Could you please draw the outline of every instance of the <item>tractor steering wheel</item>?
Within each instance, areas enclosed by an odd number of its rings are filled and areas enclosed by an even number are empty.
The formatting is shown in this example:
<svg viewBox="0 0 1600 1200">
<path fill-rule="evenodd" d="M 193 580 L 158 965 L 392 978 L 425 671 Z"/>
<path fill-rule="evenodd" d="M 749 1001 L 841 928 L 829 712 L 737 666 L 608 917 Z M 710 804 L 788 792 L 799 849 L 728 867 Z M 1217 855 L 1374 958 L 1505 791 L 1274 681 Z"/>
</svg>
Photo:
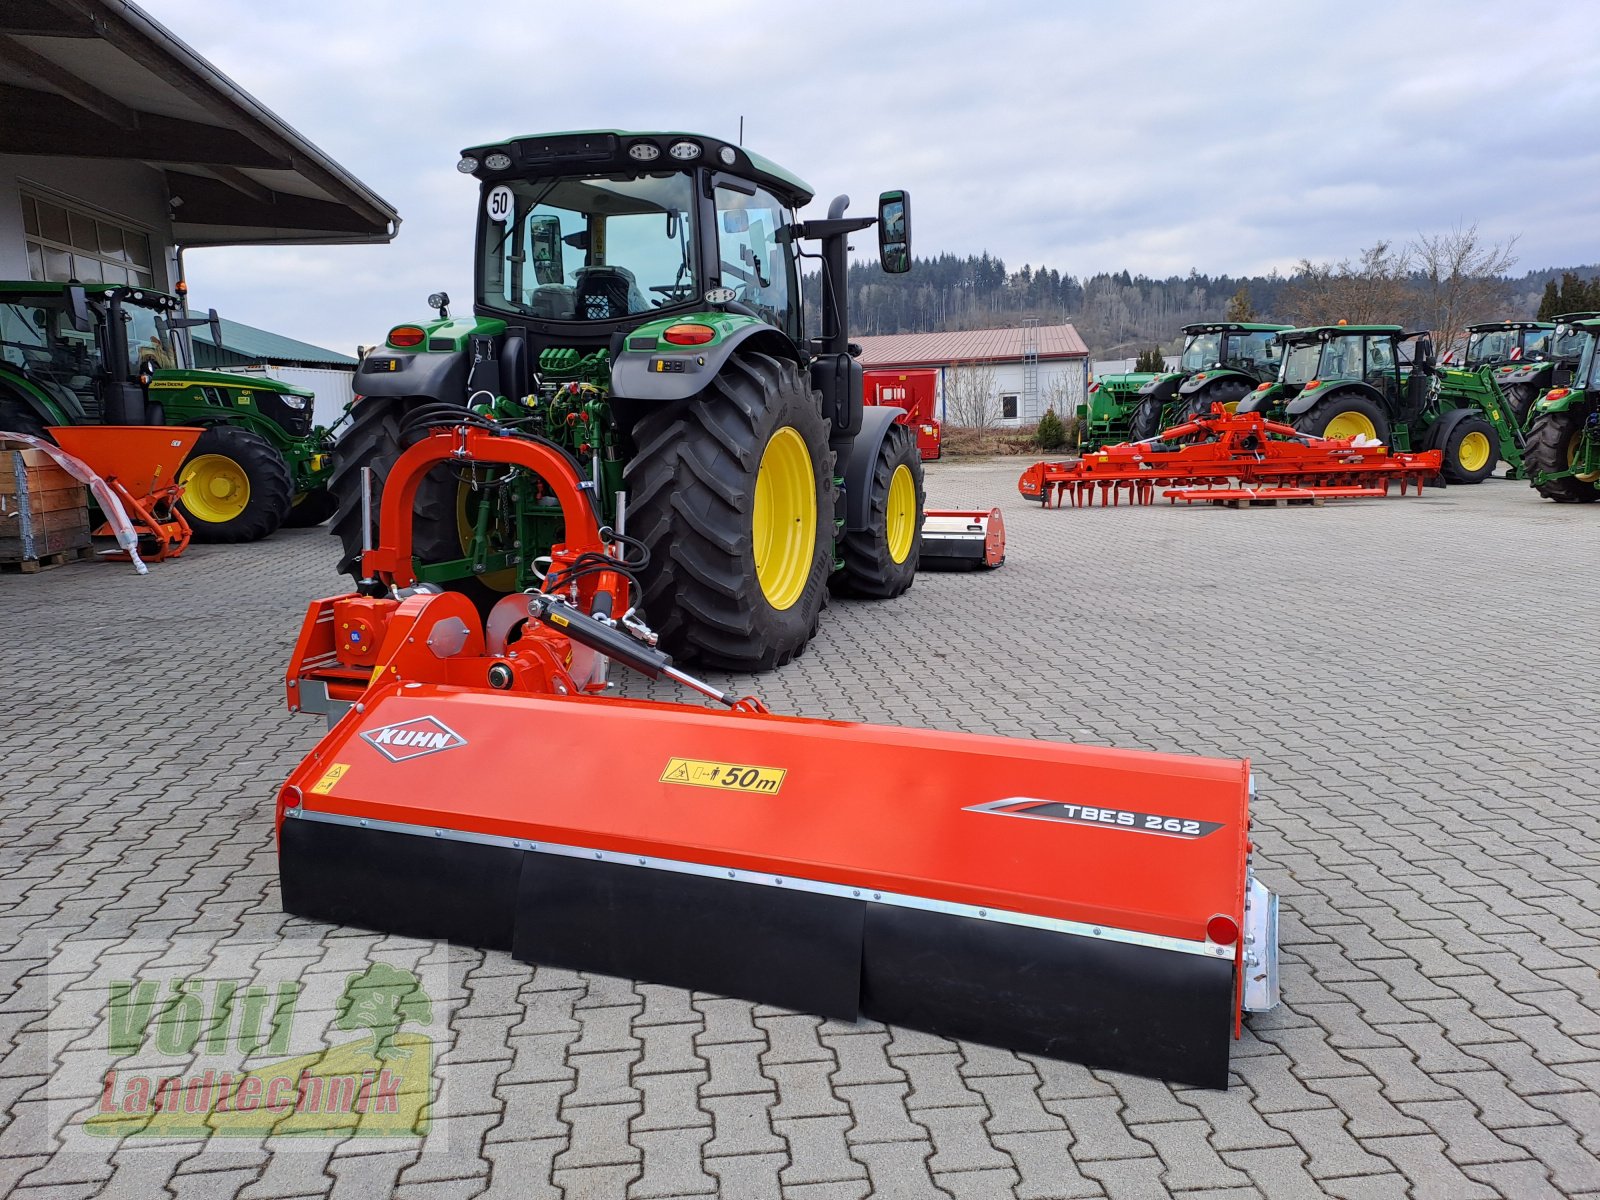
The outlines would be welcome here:
<svg viewBox="0 0 1600 1200">
<path fill-rule="evenodd" d="M 652 302 L 657 307 L 662 307 L 669 303 L 677 304 L 687 301 L 693 297 L 694 291 L 693 285 L 688 283 L 676 283 L 672 285 L 651 285 L 650 291 L 662 294 L 663 299 Z"/>
</svg>

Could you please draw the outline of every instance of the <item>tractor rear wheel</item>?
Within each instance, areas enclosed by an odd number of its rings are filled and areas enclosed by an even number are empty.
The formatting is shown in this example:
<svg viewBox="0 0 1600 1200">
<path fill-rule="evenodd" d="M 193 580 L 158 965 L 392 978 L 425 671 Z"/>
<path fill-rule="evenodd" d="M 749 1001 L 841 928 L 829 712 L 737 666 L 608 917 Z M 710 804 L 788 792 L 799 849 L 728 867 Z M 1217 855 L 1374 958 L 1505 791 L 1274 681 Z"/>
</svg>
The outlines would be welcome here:
<svg viewBox="0 0 1600 1200">
<path fill-rule="evenodd" d="M 1155 437 L 1160 432 L 1163 403 L 1161 396 L 1153 394 L 1143 398 L 1133 414 L 1130 429 L 1130 441 L 1144 441 Z"/>
<path fill-rule="evenodd" d="M 21 399 L 6 395 L 0 395 L 0 431 L 23 434 L 51 441 L 45 431 L 45 426 L 33 409 Z"/>
<path fill-rule="evenodd" d="M 1569 476 L 1538 483 L 1540 474 L 1569 470 L 1581 444 L 1589 414 L 1585 409 L 1543 413 L 1536 416 L 1528 429 L 1524 451 L 1525 474 L 1541 496 L 1559 503 L 1590 503 L 1600 499 L 1600 479 Z"/>
<path fill-rule="evenodd" d="M 1490 423 L 1482 417 L 1474 414 L 1462 418 L 1454 423 L 1438 447 L 1443 453 L 1441 472 L 1446 482 L 1452 484 L 1477 484 L 1491 475 L 1498 461 L 1498 436 Z"/>
<path fill-rule="evenodd" d="M 661 647 L 674 656 L 729 670 L 760 671 L 782 665 L 801 652 L 816 631 L 833 562 L 834 460 L 818 401 L 794 362 L 757 353 L 735 355 L 703 394 L 647 413 L 632 429 L 636 452 L 627 466 L 629 532 L 650 550 L 650 563 L 641 573 L 644 613 L 658 631 Z"/>
<path fill-rule="evenodd" d="M 1386 445 L 1390 442 L 1391 432 L 1388 418 L 1379 405 L 1369 398 L 1358 393 L 1336 394 L 1320 400 L 1309 409 L 1291 418 L 1291 424 L 1296 430 L 1318 436 L 1337 439 L 1350 438 L 1361 435 Z"/>
<path fill-rule="evenodd" d="M 842 545 L 843 567 L 830 578 L 830 589 L 834 594 L 883 599 L 900 595 L 912 585 L 919 564 L 924 496 L 922 464 L 915 438 L 908 426 L 897 423 L 889 425 L 872 468 L 869 529 L 846 533 Z"/>
<path fill-rule="evenodd" d="M 179 481 L 185 489 L 179 505 L 198 542 L 229 543 L 256 541 L 271 534 L 283 524 L 292 506 L 292 478 L 287 465 L 278 450 L 262 436 L 241 427 L 223 424 L 206 428 L 179 470 Z"/>
<path fill-rule="evenodd" d="M 361 559 L 364 541 L 362 468 L 371 468 L 371 514 L 375 526 L 384 479 L 401 449 L 399 428 L 406 405 L 423 403 L 405 398 L 365 397 L 355 406 L 352 425 L 338 438 L 336 465 L 327 485 L 336 505 L 330 532 L 341 540 L 342 551 L 337 570 L 357 580 L 361 579 Z"/>
<path fill-rule="evenodd" d="M 1531 383 L 1510 384 L 1501 389 L 1507 406 L 1513 415 L 1518 428 L 1525 426 L 1532 406 L 1540 393 L 1538 386 Z"/>
<path fill-rule="evenodd" d="M 294 498 L 290 512 L 284 523 L 290 527 L 313 527 L 322 524 L 335 514 L 338 504 L 327 486 L 323 485 Z"/>
</svg>

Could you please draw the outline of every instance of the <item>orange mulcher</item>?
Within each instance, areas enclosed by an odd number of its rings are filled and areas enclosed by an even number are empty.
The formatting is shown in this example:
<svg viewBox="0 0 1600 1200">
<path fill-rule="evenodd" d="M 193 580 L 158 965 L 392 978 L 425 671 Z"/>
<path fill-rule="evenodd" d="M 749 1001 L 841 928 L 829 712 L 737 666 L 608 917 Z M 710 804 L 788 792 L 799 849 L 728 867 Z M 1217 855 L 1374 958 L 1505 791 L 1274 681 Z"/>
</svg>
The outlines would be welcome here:
<svg viewBox="0 0 1600 1200">
<path fill-rule="evenodd" d="M 67 453 L 80 460 L 104 480 L 121 503 L 138 534 L 138 554 L 147 563 L 180 556 L 188 546 L 193 532 L 176 504 L 183 491 L 178 481 L 179 468 L 204 430 L 199 427 L 86 425 L 49 428 L 50 437 Z M 125 561 L 131 557 L 126 550 L 105 554 L 106 559 Z M 94 531 L 95 536 L 109 536 L 114 532 L 109 522 Z"/>
<path fill-rule="evenodd" d="M 865 1015 L 942 1034 L 1203 1085 L 1226 1086 L 1229 1049 L 1244 1011 L 1276 1002 L 1276 898 L 1252 875 L 1248 763 L 780 716 L 677 670 L 632 612 L 639 545 L 601 524 L 571 459 L 541 439 L 466 426 L 438 429 L 398 458 L 383 489 L 377 544 L 365 552 L 361 592 L 311 603 L 286 679 L 290 709 L 326 714 L 331 728 L 278 792 L 281 892 L 286 910 L 308 918 L 506 950 L 520 960 L 652 980 L 851 1019 Z M 537 473 L 560 501 L 565 531 L 539 591 L 506 596 L 484 620 L 465 596 L 414 585 L 410 522 L 418 482 L 440 463 L 514 465 Z M 714 707 L 606 696 L 610 662 L 699 691 Z"/>
</svg>

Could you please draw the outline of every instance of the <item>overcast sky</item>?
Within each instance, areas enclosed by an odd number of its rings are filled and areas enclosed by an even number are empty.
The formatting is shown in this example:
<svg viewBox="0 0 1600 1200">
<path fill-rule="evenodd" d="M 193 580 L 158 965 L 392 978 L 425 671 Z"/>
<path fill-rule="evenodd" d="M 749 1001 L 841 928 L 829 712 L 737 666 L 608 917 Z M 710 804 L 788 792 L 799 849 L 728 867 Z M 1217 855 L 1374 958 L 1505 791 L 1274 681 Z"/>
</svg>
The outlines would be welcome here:
<svg viewBox="0 0 1600 1200">
<path fill-rule="evenodd" d="M 819 197 L 814 214 L 843 191 L 865 212 L 886 187 L 912 191 L 916 253 L 996 253 L 1013 269 L 1042 263 L 1083 278 L 1098 271 L 1249 273 L 1353 255 L 1361 246 L 1474 223 L 1493 240 L 1517 236 L 1517 270 L 1600 261 L 1600 5 L 1581 3 L 1215 3 L 1084 0 L 1074 3 L 712 2 L 322 0 L 139 0 L 141 6 L 398 208 L 404 225 L 389 247 L 200 249 L 186 260 L 195 301 L 234 318 L 348 352 L 424 311 L 426 294 L 441 287 L 466 304 L 477 184 L 454 170 L 460 148 L 517 134 L 588 128 L 697 131 L 733 139 L 744 116 L 746 145 L 809 180 Z"/>
</svg>

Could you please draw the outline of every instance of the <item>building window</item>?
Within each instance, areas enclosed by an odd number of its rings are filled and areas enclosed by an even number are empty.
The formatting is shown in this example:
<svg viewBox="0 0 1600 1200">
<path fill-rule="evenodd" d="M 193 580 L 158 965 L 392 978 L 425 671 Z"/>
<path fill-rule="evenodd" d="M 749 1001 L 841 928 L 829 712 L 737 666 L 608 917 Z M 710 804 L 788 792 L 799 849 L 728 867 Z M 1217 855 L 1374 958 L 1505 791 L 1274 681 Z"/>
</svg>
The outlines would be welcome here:
<svg viewBox="0 0 1600 1200">
<path fill-rule="evenodd" d="M 96 215 L 24 192 L 21 196 L 26 247 L 32 279 L 38 281 L 96 283 L 125 283 L 148 287 L 153 286 L 150 238 L 146 232 L 119 225 Z"/>
<path fill-rule="evenodd" d="M 1019 415 L 1019 398 L 1017 394 L 1002 394 L 1000 398 L 1001 408 L 1001 420 L 1017 420 Z"/>
</svg>

